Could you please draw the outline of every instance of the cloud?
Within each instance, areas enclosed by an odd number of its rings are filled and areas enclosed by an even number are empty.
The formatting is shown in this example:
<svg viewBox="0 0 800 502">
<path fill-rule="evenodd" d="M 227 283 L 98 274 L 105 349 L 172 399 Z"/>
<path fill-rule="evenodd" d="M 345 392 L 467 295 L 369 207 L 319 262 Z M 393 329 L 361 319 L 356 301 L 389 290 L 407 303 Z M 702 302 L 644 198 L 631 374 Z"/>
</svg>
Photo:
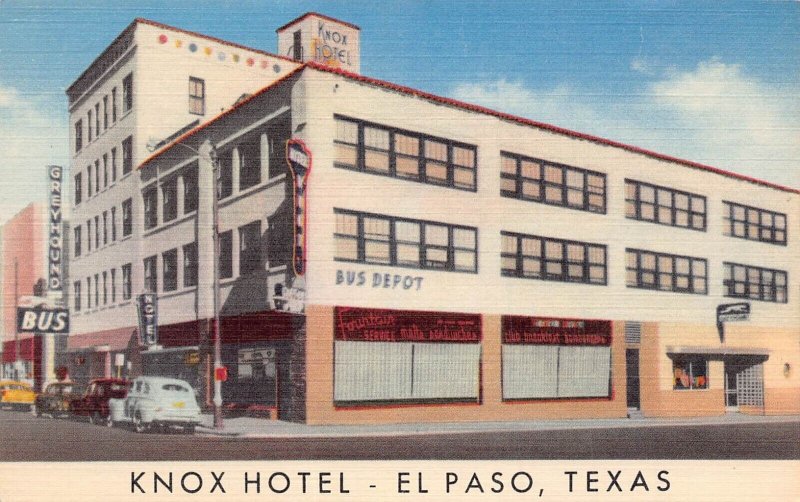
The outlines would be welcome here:
<svg viewBox="0 0 800 502">
<path fill-rule="evenodd" d="M 47 197 L 45 177 L 46 173 L 45 166 L 52 164 L 65 165 L 68 159 L 67 148 L 67 120 L 65 112 L 59 113 L 65 106 L 63 102 L 51 102 L 46 99 L 0 83 L 0 160 L 0 179 L 2 179 L 3 195 L 0 199 L 0 225 L 29 203 L 35 201 L 45 201 Z"/>
<path fill-rule="evenodd" d="M 455 98 L 631 144 L 794 187 L 800 186 L 800 85 L 767 83 L 747 74 L 741 66 L 713 59 L 699 63 L 693 70 L 679 71 L 673 68 L 657 70 L 658 65 L 637 57 L 631 64 L 632 70 L 642 75 L 651 75 L 637 92 L 625 95 L 610 92 L 604 94 L 592 93 L 564 84 L 548 89 L 537 89 L 518 81 L 499 80 L 479 83 L 464 83 L 454 86 L 450 94 Z"/>
</svg>

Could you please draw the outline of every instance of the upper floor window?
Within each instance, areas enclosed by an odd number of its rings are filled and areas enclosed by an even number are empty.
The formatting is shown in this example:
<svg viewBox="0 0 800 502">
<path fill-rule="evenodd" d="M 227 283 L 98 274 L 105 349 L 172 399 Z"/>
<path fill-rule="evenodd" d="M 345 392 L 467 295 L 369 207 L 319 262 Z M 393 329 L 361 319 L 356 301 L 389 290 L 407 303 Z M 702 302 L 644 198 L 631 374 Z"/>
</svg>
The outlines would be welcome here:
<svg viewBox="0 0 800 502">
<path fill-rule="evenodd" d="M 506 152 L 501 152 L 501 192 L 503 196 L 599 213 L 606 213 L 606 175 L 601 173 Z"/>
<path fill-rule="evenodd" d="M 129 300 L 132 296 L 132 263 L 122 265 L 122 296 L 123 300 Z"/>
<path fill-rule="evenodd" d="M 233 267 L 232 232 L 230 229 L 229 231 L 218 233 L 219 245 L 219 272 L 220 278 L 231 278 L 233 275 Z"/>
<path fill-rule="evenodd" d="M 81 204 L 82 200 L 82 173 L 77 173 L 74 178 L 74 193 L 75 205 Z"/>
<path fill-rule="evenodd" d="M 109 119 L 108 106 L 109 100 L 108 95 L 107 95 L 103 97 L 103 126 L 104 132 L 108 127 L 109 123 Z"/>
<path fill-rule="evenodd" d="M 95 193 L 99 193 L 100 192 L 101 184 L 101 177 L 100 162 L 98 158 L 94 163 L 95 177 Z"/>
<path fill-rule="evenodd" d="M 115 182 L 117 178 L 117 148 L 115 147 L 111 149 L 110 157 L 111 163 L 111 182 Z"/>
<path fill-rule="evenodd" d="M 129 198 L 122 202 L 122 233 L 123 237 L 126 236 L 131 235 L 132 231 L 132 223 L 133 219 L 132 210 L 132 199 Z"/>
<path fill-rule="evenodd" d="M 427 269 L 439 269 L 452 271 L 477 272 L 477 229 L 470 227 L 349 211 L 337 209 L 335 235 L 336 247 L 335 256 L 336 260 L 391 265 Z"/>
<path fill-rule="evenodd" d="M 117 87 L 113 87 L 111 93 L 111 115 L 112 123 L 115 123 L 117 120 Z"/>
<path fill-rule="evenodd" d="M 703 231 L 706 231 L 706 197 L 638 181 L 625 179 L 626 205 L 626 217 L 628 218 Z"/>
<path fill-rule="evenodd" d="M 707 294 L 707 259 L 676 255 L 634 249 L 626 249 L 627 287 L 667 291 L 700 294 Z"/>
<path fill-rule="evenodd" d="M 766 210 L 726 201 L 723 200 L 725 220 L 724 234 L 730 236 L 769 243 L 785 245 L 787 241 L 787 218 L 785 214 Z"/>
<path fill-rule="evenodd" d="M 177 255 L 177 249 L 173 249 L 163 253 L 162 256 L 163 284 L 163 291 L 172 291 L 177 289 L 177 280 L 178 276 L 177 267 L 178 262 Z"/>
<path fill-rule="evenodd" d="M 196 162 L 187 167 L 183 172 L 184 202 L 184 214 L 187 214 L 198 209 L 199 192 L 198 177 L 198 165 Z"/>
<path fill-rule="evenodd" d="M 189 112 L 193 114 L 203 115 L 205 111 L 205 85 L 204 80 L 194 77 L 189 77 Z"/>
<path fill-rule="evenodd" d="M 238 145 L 240 164 L 239 189 L 242 190 L 258 184 L 261 180 L 261 153 L 260 136 L 256 135 L 243 142 Z"/>
<path fill-rule="evenodd" d="M 787 272 L 773 269 L 727 262 L 723 263 L 725 272 L 724 281 L 725 297 L 743 298 L 762 301 L 781 303 L 787 303 Z"/>
<path fill-rule="evenodd" d="M 607 261 L 606 245 L 596 244 L 505 232 L 501 232 L 502 242 L 502 275 L 509 276 L 568 282 L 577 282 L 607 285 L 606 259 Z"/>
<path fill-rule="evenodd" d="M 122 111 L 123 113 L 127 112 L 132 109 L 133 105 L 133 77 L 132 73 L 124 77 L 122 84 Z"/>
<path fill-rule="evenodd" d="M 261 221 L 255 221 L 239 228 L 240 247 L 239 260 L 239 272 L 241 276 L 258 271 L 261 263 Z"/>
<path fill-rule="evenodd" d="M 110 220 L 111 224 L 111 238 L 112 242 L 117 240 L 117 234 L 116 211 L 116 207 L 112 207 L 111 210 Z"/>
<path fill-rule="evenodd" d="M 103 154 L 102 158 L 103 170 L 103 187 L 105 188 L 108 186 L 109 182 L 109 171 L 108 158 L 108 154 Z"/>
<path fill-rule="evenodd" d="M 81 240 L 82 234 L 80 225 L 76 225 L 73 231 L 74 233 L 74 256 L 77 257 L 81 255 L 82 249 L 82 244 Z"/>
<path fill-rule="evenodd" d="M 91 276 L 90 276 L 86 278 L 86 282 L 87 288 L 86 286 L 87 294 L 87 308 L 90 309 L 92 308 L 92 281 Z"/>
<path fill-rule="evenodd" d="M 95 135 L 99 137 L 101 131 L 100 127 L 101 123 L 100 112 L 100 104 L 99 102 L 95 104 Z"/>
<path fill-rule="evenodd" d="M 90 252 L 92 249 L 92 222 L 91 218 L 87 220 L 86 221 L 86 234 L 87 252 Z"/>
<path fill-rule="evenodd" d="M 233 151 L 230 150 L 219 152 L 218 160 L 219 172 L 217 192 L 218 199 L 222 199 L 230 196 L 233 192 Z"/>
<path fill-rule="evenodd" d="M 86 169 L 87 179 L 87 197 L 91 197 L 93 192 L 92 171 L 93 173 L 91 164 L 89 164 Z"/>
<path fill-rule="evenodd" d="M 143 286 L 146 292 L 154 293 L 158 292 L 157 267 L 157 255 L 153 255 L 143 260 L 144 274 L 144 282 Z"/>
<path fill-rule="evenodd" d="M 158 223 L 158 211 L 157 200 L 158 198 L 156 186 L 151 186 L 143 191 L 142 196 L 143 200 L 144 222 L 144 229 L 147 230 L 155 227 Z"/>
<path fill-rule="evenodd" d="M 93 120 L 93 113 L 91 109 L 90 108 L 87 112 L 87 138 L 88 142 L 91 142 L 93 138 L 93 132 L 92 128 Z"/>
<path fill-rule="evenodd" d="M 177 217 L 178 208 L 177 193 L 177 178 L 173 177 L 173 178 L 163 183 L 161 188 L 162 192 L 163 222 L 171 221 Z"/>
<path fill-rule="evenodd" d="M 183 285 L 187 287 L 196 286 L 198 281 L 198 254 L 197 241 L 183 246 L 183 255 L 184 259 L 183 272 Z"/>
<path fill-rule="evenodd" d="M 77 312 L 81 310 L 81 281 L 75 281 L 74 284 L 73 299 L 74 297 L 74 308 Z"/>
<path fill-rule="evenodd" d="M 129 136 L 123 140 L 122 145 L 122 172 L 123 176 L 128 173 L 132 171 L 133 166 L 132 149 L 132 136 Z"/>
<path fill-rule="evenodd" d="M 82 148 L 83 142 L 83 134 L 82 119 L 79 119 L 75 124 L 74 134 L 75 144 L 75 152 L 79 152 Z"/>
<path fill-rule="evenodd" d="M 335 145 L 336 151 L 335 166 L 437 185 L 442 185 L 465 190 L 476 190 L 476 166 L 477 146 L 467 144 L 349 118 L 335 115 L 336 129 Z"/>
</svg>

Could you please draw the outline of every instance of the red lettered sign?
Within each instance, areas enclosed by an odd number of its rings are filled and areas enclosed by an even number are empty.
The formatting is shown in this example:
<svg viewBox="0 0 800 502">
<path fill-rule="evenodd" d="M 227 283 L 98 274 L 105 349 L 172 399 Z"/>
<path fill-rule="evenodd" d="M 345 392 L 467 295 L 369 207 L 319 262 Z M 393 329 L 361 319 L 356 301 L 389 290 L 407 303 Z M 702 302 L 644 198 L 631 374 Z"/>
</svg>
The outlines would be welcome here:
<svg viewBox="0 0 800 502">
<path fill-rule="evenodd" d="M 215 368 L 214 375 L 215 381 L 218 381 L 223 382 L 227 381 L 228 376 L 228 372 L 227 367 L 218 367 L 220 368 Z"/>
<path fill-rule="evenodd" d="M 611 341 L 611 321 L 550 318 L 518 316 L 502 316 L 502 341 L 506 344 L 566 345 L 610 346 Z"/>
<path fill-rule="evenodd" d="M 477 343 L 481 341 L 482 328 L 480 315 L 437 312 L 355 308 L 349 307 L 335 307 L 335 336 L 337 340 L 364 341 L 409 342 Z"/>
</svg>

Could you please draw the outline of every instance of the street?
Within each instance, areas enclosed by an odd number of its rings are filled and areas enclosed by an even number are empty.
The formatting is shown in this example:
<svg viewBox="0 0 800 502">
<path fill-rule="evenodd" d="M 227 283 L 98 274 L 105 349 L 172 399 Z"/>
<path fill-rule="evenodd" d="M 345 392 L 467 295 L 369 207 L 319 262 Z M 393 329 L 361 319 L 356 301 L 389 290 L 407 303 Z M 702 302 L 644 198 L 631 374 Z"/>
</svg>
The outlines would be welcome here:
<svg viewBox="0 0 800 502">
<path fill-rule="evenodd" d="M 395 460 L 492 459 L 800 459 L 800 423 L 744 424 L 534 431 L 421 434 L 348 438 L 244 438 L 196 435 L 190 436 L 177 432 L 138 434 L 124 427 L 107 428 L 72 419 L 35 418 L 30 413 L 2 410 L 0 414 L 0 459 L 5 461 L 236 460 L 354 460 L 391 459 Z"/>
</svg>

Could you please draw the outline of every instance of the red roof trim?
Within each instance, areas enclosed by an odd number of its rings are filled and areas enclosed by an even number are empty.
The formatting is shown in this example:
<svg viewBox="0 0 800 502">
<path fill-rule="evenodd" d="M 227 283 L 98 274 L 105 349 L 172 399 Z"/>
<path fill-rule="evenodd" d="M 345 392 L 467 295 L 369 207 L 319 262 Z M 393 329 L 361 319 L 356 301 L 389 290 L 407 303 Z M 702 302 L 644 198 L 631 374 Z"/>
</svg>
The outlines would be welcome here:
<svg viewBox="0 0 800 502">
<path fill-rule="evenodd" d="M 351 23 L 325 15 L 315 12 L 308 12 L 295 19 L 276 29 L 276 32 L 279 32 L 301 21 L 310 16 L 316 16 L 326 20 L 338 23 L 355 29 L 360 31 L 360 27 L 352 23 Z"/>
<path fill-rule="evenodd" d="M 792 193 L 800 193 L 800 190 L 732 172 L 700 163 L 683 159 L 600 137 L 587 134 L 498 111 L 478 105 L 471 104 L 421 91 L 416 89 L 322 65 L 314 62 L 309 62 L 305 65 L 313 69 L 339 75 L 357 81 L 378 86 L 438 103 L 492 116 L 517 123 L 547 130 L 556 133 L 622 149 L 657 159 L 711 172 Z"/>
<path fill-rule="evenodd" d="M 183 34 L 200 38 L 240 49 L 250 51 L 267 56 L 276 58 L 287 61 L 295 62 L 293 59 L 283 56 L 247 46 L 228 41 L 218 38 L 179 28 L 143 18 L 136 18 L 135 22 L 145 24 L 159 28 L 172 30 Z"/>
<path fill-rule="evenodd" d="M 206 122 L 187 132 L 175 139 L 152 154 L 147 158 L 138 166 L 137 170 L 142 169 L 169 150 L 175 145 L 184 141 L 194 135 L 241 108 L 254 99 L 287 80 L 304 69 L 305 65 L 302 65 L 265 87 L 261 89 L 249 97 L 236 104 L 232 107 Z"/>
</svg>

